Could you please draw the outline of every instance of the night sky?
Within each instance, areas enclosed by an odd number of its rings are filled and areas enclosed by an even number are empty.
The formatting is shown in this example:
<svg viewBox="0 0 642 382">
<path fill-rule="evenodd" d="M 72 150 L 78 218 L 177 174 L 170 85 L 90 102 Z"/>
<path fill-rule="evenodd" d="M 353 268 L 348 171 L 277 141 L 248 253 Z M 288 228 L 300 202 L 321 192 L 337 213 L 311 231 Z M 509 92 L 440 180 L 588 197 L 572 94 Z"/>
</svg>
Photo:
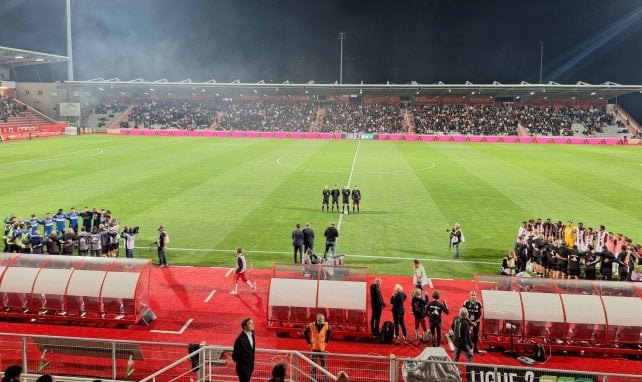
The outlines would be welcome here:
<svg viewBox="0 0 642 382">
<path fill-rule="evenodd" d="M 422 83 L 446 82 L 500 83 L 539 82 L 541 40 L 544 45 L 543 81 L 574 82 L 642 84 L 642 2 L 638 0 L 533 0 L 487 1 L 329 0 L 72 0 L 72 26 L 75 79 L 109 78 L 181 81 L 181 80 L 230 82 L 238 79 L 242 82 L 273 81 L 332 83 L 339 80 L 340 45 L 339 32 L 345 32 L 343 83 L 408 83 L 413 80 Z M 66 56 L 65 0 L 0 0 L 0 45 Z M 32 80 L 36 74 L 43 81 L 66 80 L 66 66 L 41 66 L 20 71 L 18 80 Z"/>
</svg>

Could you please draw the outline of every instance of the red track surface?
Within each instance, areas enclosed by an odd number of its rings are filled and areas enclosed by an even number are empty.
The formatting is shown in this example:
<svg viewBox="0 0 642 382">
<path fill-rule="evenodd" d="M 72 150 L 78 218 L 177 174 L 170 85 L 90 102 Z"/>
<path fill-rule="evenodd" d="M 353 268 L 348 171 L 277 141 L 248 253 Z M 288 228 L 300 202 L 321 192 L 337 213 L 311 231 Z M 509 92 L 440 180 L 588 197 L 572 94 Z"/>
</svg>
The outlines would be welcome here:
<svg viewBox="0 0 642 382">
<path fill-rule="evenodd" d="M 258 293 L 251 294 L 247 285 L 239 285 L 239 295 L 229 295 L 234 280 L 228 268 L 168 267 L 151 269 L 151 307 L 158 319 L 150 326 L 138 325 L 127 328 L 101 327 L 95 325 L 79 326 L 23 322 L 0 322 L 0 332 L 7 333 L 129 340 L 184 343 L 205 341 L 209 344 L 231 346 L 240 329 L 240 323 L 243 317 L 252 317 L 256 325 L 257 346 L 261 348 L 309 350 L 302 337 L 277 338 L 266 326 L 267 293 L 271 270 L 251 270 L 248 277 L 258 283 Z M 609 356 L 583 357 L 554 354 L 545 364 L 537 363 L 533 366 L 559 369 L 610 372 L 632 374 L 642 374 L 642 362 Z M 353 354 L 390 355 L 414 357 L 420 354 L 425 344 L 417 342 L 403 342 L 399 344 L 387 345 L 366 341 L 352 342 L 336 339 L 329 344 L 329 352 Z M 473 282 L 469 280 L 447 280 L 433 279 L 434 287 L 441 291 L 442 297 L 446 299 L 452 313 L 444 318 L 444 328 L 448 328 L 473 286 Z M 516 366 L 523 366 L 520 362 L 497 351 L 490 351 L 483 355 L 475 357 L 475 362 Z M 383 279 L 382 288 L 384 298 L 388 298 L 392 292 L 394 284 L 400 283 L 409 296 L 412 288 L 411 277 L 379 276 Z M 414 337 L 414 319 L 410 313 L 409 300 L 407 304 L 406 323 L 409 337 Z M 392 320 L 389 305 L 384 312 L 382 320 Z M 450 353 L 445 340 L 443 344 Z M 191 324 L 184 326 L 192 318 Z"/>
</svg>

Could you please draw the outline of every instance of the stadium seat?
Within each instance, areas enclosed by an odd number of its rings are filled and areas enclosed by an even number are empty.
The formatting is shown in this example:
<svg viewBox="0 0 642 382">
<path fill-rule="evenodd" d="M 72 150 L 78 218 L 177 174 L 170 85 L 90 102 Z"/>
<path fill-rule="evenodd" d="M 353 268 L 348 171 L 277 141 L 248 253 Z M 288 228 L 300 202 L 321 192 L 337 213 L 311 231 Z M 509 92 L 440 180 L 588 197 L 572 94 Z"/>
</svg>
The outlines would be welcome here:
<svg viewBox="0 0 642 382">
<path fill-rule="evenodd" d="M 345 312 L 347 312 L 347 324 L 350 325 L 358 327 L 363 327 L 367 325 L 367 321 L 366 312 L 362 310 L 359 310 L 349 309 Z"/>
<path fill-rule="evenodd" d="M 343 309 L 329 308 L 328 310 L 327 308 L 327 313 L 326 317 L 328 322 L 329 322 L 333 325 L 342 325 L 346 324 L 347 320 L 346 311 Z"/>
<path fill-rule="evenodd" d="M 289 317 L 290 322 L 308 322 L 310 318 L 309 312 L 309 308 L 305 307 L 290 307 L 290 319 Z"/>
<path fill-rule="evenodd" d="M 270 309 L 269 320 L 276 321 L 288 321 L 290 316 L 290 308 L 286 306 L 271 306 Z"/>
</svg>

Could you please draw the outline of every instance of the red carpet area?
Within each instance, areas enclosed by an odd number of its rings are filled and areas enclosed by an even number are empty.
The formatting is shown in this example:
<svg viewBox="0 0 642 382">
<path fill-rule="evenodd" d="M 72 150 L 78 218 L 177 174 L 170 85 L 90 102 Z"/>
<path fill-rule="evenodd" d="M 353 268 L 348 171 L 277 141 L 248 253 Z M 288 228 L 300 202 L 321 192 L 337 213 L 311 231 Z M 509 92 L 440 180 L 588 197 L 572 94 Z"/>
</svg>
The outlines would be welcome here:
<svg viewBox="0 0 642 382">
<path fill-rule="evenodd" d="M 160 342 L 187 343 L 205 341 L 209 344 L 231 346 L 240 329 L 240 322 L 245 317 L 253 317 L 256 327 L 257 347 L 308 351 L 307 345 L 300 335 L 280 338 L 267 328 L 267 299 L 271 270 L 251 270 L 247 276 L 258 283 L 258 291 L 253 295 L 246 284 L 239 285 L 239 295 L 233 295 L 229 293 L 233 286 L 233 273 L 227 268 L 181 267 L 170 266 L 165 268 L 153 268 L 151 273 L 150 306 L 158 318 L 149 326 L 137 325 L 126 328 L 21 322 L 0 321 L 0 332 L 7 333 L 96 338 Z M 546 368 L 634 374 L 642 374 L 642 361 L 611 356 L 586 356 L 563 354 L 553 354 L 547 362 L 533 365 Z M 334 339 L 329 345 L 329 351 L 335 353 L 408 356 L 414 357 L 420 354 L 426 344 L 416 341 L 409 341 L 396 344 L 381 344 L 368 338 L 357 341 Z M 444 318 L 444 328 L 449 328 L 453 318 L 474 287 L 472 280 L 455 280 L 433 279 L 434 288 L 440 290 L 443 299 L 447 300 L 452 313 Z M 520 362 L 504 354 L 502 349 L 487 349 L 482 342 L 480 348 L 489 352 L 475 357 L 475 362 L 511 366 L 525 366 Z M 401 284 L 409 297 L 412 289 L 412 277 L 370 275 L 369 284 L 377 277 L 382 277 L 382 289 L 385 299 L 389 298 L 396 283 Z M 414 338 L 414 320 L 407 300 L 406 323 L 409 337 Z M 392 320 L 388 303 L 381 321 Z M 444 339 L 441 344 L 453 355 Z"/>
</svg>

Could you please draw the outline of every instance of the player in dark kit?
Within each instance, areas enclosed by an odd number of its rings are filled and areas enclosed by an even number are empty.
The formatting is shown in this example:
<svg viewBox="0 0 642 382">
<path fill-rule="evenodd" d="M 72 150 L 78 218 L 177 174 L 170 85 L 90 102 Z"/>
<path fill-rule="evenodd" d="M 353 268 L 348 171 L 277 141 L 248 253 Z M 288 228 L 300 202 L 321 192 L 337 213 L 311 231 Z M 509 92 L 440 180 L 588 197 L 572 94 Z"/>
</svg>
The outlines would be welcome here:
<svg viewBox="0 0 642 382">
<path fill-rule="evenodd" d="M 346 185 L 343 189 L 341 193 L 342 193 L 342 213 L 346 211 L 346 207 L 348 212 L 350 208 L 349 201 L 350 203 L 351 190 L 350 190 L 348 185 Z"/>
<path fill-rule="evenodd" d="M 334 211 L 334 210 L 335 204 L 338 212 L 339 210 L 339 202 L 338 202 L 341 192 L 335 184 L 333 188 L 330 192 L 330 193 L 332 197 L 332 211 Z"/>
<path fill-rule="evenodd" d="M 355 210 L 355 206 L 358 214 L 360 211 L 360 207 L 361 193 L 358 187 L 358 186 L 355 185 L 353 190 L 351 194 L 353 202 L 352 211 L 354 214 Z"/>
<path fill-rule="evenodd" d="M 322 211 L 323 213 L 325 207 L 326 212 L 329 212 L 329 200 L 331 193 L 327 185 L 323 187 L 322 194 L 322 198 L 323 196 L 322 203 Z"/>
</svg>

